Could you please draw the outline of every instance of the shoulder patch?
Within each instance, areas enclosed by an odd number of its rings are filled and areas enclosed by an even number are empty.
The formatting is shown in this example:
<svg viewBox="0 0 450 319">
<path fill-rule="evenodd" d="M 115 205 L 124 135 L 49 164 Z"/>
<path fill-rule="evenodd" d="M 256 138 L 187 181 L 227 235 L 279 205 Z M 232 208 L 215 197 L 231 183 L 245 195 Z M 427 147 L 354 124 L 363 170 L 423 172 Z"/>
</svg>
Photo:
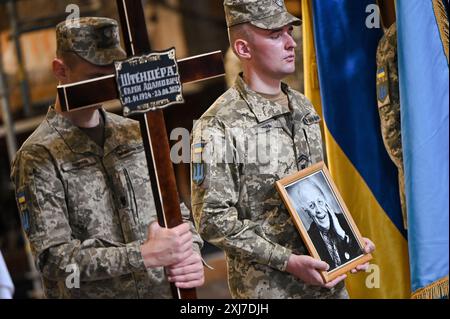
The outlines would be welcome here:
<svg viewBox="0 0 450 319">
<path fill-rule="evenodd" d="M 17 201 L 21 220 L 23 229 L 28 236 L 30 229 L 30 216 L 27 201 L 25 190 L 17 194 Z"/>
<path fill-rule="evenodd" d="M 194 155 L 197 154 L 201 154 L 203 151 L 205 144 L 206 143 L 198 143 L 193 145 L 193 151 Z"/>
<path fill-rule="evenodd" d="M 206 174 L 206 166 L 204 162 L 202 157 L 204 149 L 206 143 L 200 142 L 202 143 L 197 143 L 193 144 L 192 151 L 192 181 L 198 186 L 199 186 L 204 182 Z"/>
<path fill-rule="evenodd" d="M 199 186 L 204 182 L 205 178 L 205 169 L 206 171 L 205 163 L 192 163 L 192 181 L 198 186 Z"/>
<path fill-rule="evenodd" d="M 378 107 L 380 108 L 389 104 L 390 102 L 389 93 L 389 89 L 388 70 L 386 66 L 380 66 L 377 70 L 377 77 L 376 81 L 377 87 L 377 95 Z"/>
</svg>

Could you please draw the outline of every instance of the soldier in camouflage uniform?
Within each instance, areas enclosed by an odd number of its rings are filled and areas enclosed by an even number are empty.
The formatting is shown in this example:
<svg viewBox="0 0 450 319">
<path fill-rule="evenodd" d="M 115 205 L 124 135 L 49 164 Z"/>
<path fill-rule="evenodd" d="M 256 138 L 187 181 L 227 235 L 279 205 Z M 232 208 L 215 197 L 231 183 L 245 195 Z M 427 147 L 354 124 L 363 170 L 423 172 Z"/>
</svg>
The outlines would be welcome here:
<svg viewBox="0 0 450 319">
<path fill-rule="evenodd" d="M 187 222 L 173 229 L 162 228 L 155 222 L 156 214 L 138 122 L 106 112 L 102 109 L 88 109 L 70 113 L 62 113 L 57 99 L 55 106 L 50 107 L 46 118 L 19 150 L 13 164 L 11 176 L 16 188 L 16 196 L 23 226 L 31 245 L 37 268 L 42 275 L 46 296 L 50 298 L 170 298 L 171 294 L 163 267 L 167 267 L 169 279 L 181 288 L 195 287 L 203 284 L 203 267 L 199 253 L 202 242 L 198 235 L 192 235 L 194 228 L 192 223 Z M 126 58 L 125 52 L 120 48 L 117 21 L 104 18 L 83 18 L 70 23 L 63 22 L 57 26 L 57 57 L 53 62 L 54 73 L 61 85 L 113 73 L 112 61 Z M 189 212 L 184 208 L 184 218 L 189 219 Z"/>
<path fill-rule="evenodd" d="M 320 119 L 310 102 L 302 95 L 281 82 L 282 78 L 295 71 L 295 43 L 292 37 L 293 25 L 300 25 L 300 20 L 287 13 L 283 0 L 225 0 L 224 5 L 232 48 L 242 63 L 243 73 L 238 76 L 234 86 L 220 97 L 195 125 L 192 138 L 192 206 L 197 228 L 202 237 L 226 251 L 229 287 L 233 298 L 348 298 L 343 282 L 345 274 L 326 284 L 322 280 L 319 270 L 326 270 L 328 265 L 307 255 L 307 251 L 290 217 L 274 187 L 276 181 L 322 160 L 322 142 L 319 124 Z M 368 242 L 367 253 L 375 248 L 372 243 Z M 368 265 L 364 265 L 353 271 L 365 269 Z"/>
<path fill-rule="evenodd" d="M 407 229 L 407 219 L 403 160 L 401 133 L 401 121 L 397 55 L 397 40 L 396 23 L 393 23 L 390 27 L 385 30 L 385 33 L 379 43 L 377 51 L 377 95 L 378 109 L 380 117 L 382 137 L 387 151 L 391 159 L 398 169 L 398 176 L 401 205 L 405 229 Z"/>
</svg>

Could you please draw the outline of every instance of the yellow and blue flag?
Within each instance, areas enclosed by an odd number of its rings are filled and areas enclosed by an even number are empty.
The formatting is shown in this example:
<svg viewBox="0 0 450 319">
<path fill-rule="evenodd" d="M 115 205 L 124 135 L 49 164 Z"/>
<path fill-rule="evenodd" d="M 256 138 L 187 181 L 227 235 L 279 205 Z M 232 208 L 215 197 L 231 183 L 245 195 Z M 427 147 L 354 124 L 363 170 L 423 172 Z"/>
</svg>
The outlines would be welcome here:
<svg viewBox="0 0 450 319">
<path fill-rule="evenodd" d="M 313 28 L 325 129 L 326 146 L 329 168 L 342 196 L 363 236 L 371 239 L 377 245 L 370 272 L 357 275 L 350 275 L 346 282 L 351 298 L 410 298 L 410 290 L 407 234 L 404 229 L 399 196 L 397 170 L 387 154 L 383 143 L 377 106 L 376 85 L 376 50 L 382 34 L 381 28 L 373 28 L 366 23 L 372 7 L 377 4 L 375 0 L 336 0 L 330 1 L 312 0 Z M 304 24 L 309 23 L 303 15 Z"/>
<path fill-rule="evenodd" d="M 440 298 L 448 296 L 449 250 L 449 76 L 448 53 L 449 40 L 448 27 L 448 0 L 403 0 L 397 2 L 398 51 L 403 152 L 405 172 L 405 185 L 409 226 L 408 237 L 411 271 L 411 285 L 414 298 Z"/>
</svg>

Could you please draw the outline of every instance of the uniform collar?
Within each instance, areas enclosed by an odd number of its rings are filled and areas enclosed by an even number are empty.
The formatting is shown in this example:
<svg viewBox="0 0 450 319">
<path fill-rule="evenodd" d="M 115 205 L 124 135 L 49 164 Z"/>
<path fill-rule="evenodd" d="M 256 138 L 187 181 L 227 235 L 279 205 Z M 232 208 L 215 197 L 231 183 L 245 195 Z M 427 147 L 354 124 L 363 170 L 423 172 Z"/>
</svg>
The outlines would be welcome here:
<svg viewBox="0 0 450 319">
<path fill-rule="evenodd" d="M 116 148 L 119 143 L 116 139 L 113 133 L 115 126 L 115 120 L 111 117 L 103 109 L 99 109 L 105 121 L 105 139 L 104 150 L 99 146 L 80 129 L 61 114 L 55 111 L 54 106 L 51 106 L 47 114 L 47 120 L 50 126 L 56 130 L 70 149 L 75 153 L 84 154 L 94 154 L 99 156 L 103 156 L 109 153 Z"/>
<path fill-rule="evenodd" d="M 249 107 L 256 117 L 258 122 L 260 123 L 272 118 L 289 113 L 277 103 L 271 101 L 267 99 L 251 89 L 244 81 L 241 74 L 237 78 L 235 84 L 236 89 L 238 90 L 242 98 L 245 100 Z M 288 95 L 289 102 L 291 100 L 290 89 L 286 84 L 282 83 L 282 91 Z"/>
</svg>

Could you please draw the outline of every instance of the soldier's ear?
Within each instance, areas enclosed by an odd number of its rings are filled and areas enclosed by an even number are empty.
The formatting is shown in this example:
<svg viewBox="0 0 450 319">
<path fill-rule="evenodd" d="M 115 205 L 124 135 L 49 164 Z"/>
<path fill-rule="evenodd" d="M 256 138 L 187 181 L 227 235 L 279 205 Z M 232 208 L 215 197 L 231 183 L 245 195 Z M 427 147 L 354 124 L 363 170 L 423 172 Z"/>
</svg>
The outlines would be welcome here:
<svg viewBox="0 0 450 319">
<path fill-rule="evenodd" d="M 56 58 L 55 58 L 52 63 L 52 67 L 54 75 L 61 84 L 64 84 L 68 82 L 68 68 L 62 59 Z"/>
<path fill-rule="evenodd" d="M 237 39 L 234 43 L 234 50 L 238 57 L 244 59 L 250 59 L 251 57 L 251 51 L 249 45 L 249 44 L 246 40 L 242 39 Z"/>
</svg>

